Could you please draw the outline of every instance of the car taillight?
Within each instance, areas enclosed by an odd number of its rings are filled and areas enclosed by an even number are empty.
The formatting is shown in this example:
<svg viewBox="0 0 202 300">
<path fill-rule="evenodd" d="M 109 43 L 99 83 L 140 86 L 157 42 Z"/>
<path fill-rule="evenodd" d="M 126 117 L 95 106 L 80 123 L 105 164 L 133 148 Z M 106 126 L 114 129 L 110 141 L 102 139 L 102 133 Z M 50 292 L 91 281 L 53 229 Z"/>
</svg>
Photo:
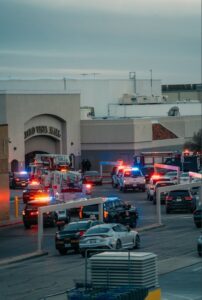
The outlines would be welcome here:
<svg viewBox="0 0 202 300">
<path fill-rule="evenodd" d="M 173 197 L 169 196 L 167 196 L 166 198 L 166 202 L 167 201 L 173 200 Z"/>
<path fill-rule="evenodd" d="M 191 201 L 192 199 L 193 198 L 189 196 L 185 196 L 185 198 L 183 199 Z"/>
<path fill-rule="evenodd" d="M 38 215 L 38 211 L 34 212 L 30 212 L 30 214 L 31 216 L 36 215 Z"/>
<path fill-rule="evenodd" d="M 85 232 L 84 231 L 80 231 L 79 234 L 79 236 L 83 236 Z"/>
<path fill-rule="evenodd" d="M 23 215 L 25 215 L 25 211 L 23 209 L 22 214 Z"/>
<path fill-rule="evenodd" d="M 16 178 L 15 181 L 20 181 L 20 179 L 18 178 Z"/>
<path fill-rule="evenodd" d="M 86 188 L 89 189 L 92 187 L 91 184 L 86 184 Z"/>
</svg>

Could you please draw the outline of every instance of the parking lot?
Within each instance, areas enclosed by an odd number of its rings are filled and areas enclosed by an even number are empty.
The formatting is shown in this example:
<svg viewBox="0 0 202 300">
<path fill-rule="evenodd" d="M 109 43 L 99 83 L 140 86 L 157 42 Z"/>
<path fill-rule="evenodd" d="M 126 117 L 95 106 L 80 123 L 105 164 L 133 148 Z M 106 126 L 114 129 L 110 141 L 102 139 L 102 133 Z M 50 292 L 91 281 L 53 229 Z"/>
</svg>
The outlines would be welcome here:
<svg viewBox="0 0 202 300">
<path fill-rule="evenodd" d="M 198 257 L 196 249 L 196 243 L 200 230 L 195 227 L 191 213 L 178 213 L 166 214 L 164 205 L 162 205 L 162 220 L 163 226 L 158 228 L 147 230 L 153 226 L 151 225 L 156 223 L 156 206 L 152 202 L 147 200 L 146 193 L 140 192 L 132 192 L 122 193 L 108 184 L 102 186 L 94 187 L 92 197 L 103 196 L 118 196 L 136 206 L 139 212 L 139 218 L 137 226 L 141 239 L 141 248 L 135 251 L 151 252 L 158 255 L 159 267 L 160 273 L 164 274 L 179 268 L 201 262 L 201 258 Z M 0 279 L 1 285 L 4 289 L 6 295 L 13 299 L 26 299 L 32 290 L 32 294 L 28 299 L 37 299 L 45 295 L 64 290 L 73 287 L 76 281 L 84 280 L 85 261 L 80 254 L 75 254 L 72 250 L 66 256 L 61 256 L 55 248 L 54 239 L 57 228 L 45 228 L 43 240 L 43 250 L 48 252 L 48 255 L 12 265 L 0 266 L 4 270 Z M 8 228 L 0 229 L 1 238 L 0 251 L 0 257 L 1 261 L 15 256 L 33 252 L 37 249 L 37 226 L 33 226 L 30 230 L 25 230 L 22 224 Z M 17 192 L 12 190 L 12 196 Z M 18 196 L 22 191 L 17 191 Z M 24 204 L 20 204 L 21 210 Z"/>
</svg>

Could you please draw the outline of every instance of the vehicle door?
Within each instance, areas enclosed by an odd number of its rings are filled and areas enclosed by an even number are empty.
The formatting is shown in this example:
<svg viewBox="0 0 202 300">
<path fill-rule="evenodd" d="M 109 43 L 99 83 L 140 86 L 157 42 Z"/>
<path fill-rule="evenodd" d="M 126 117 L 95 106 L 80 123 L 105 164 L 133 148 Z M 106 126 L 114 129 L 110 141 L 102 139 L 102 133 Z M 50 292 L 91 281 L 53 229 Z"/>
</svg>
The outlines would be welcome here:
<svg viewBox="0 0 202 300">
<path fill-rule="evenodd" d="M 121 224 L 118 224 L 114 226 L 113 229 L 116 233 L 117 237 L 117 239 L 120 239 L 122 244 L 123 249 L 124 248 L 128 248 L 132 243 L 132 238 L 129 233 L 127 227 L 125 227 L 125 226 Z"/>
</svg>

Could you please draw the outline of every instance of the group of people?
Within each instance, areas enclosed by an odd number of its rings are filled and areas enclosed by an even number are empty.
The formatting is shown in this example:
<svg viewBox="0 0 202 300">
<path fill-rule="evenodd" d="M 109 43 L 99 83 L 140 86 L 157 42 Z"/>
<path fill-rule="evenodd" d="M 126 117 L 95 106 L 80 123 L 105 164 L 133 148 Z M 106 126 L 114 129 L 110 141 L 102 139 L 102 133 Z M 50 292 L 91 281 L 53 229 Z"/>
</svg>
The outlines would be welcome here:
<svg viewBox="0 0 202 300">
<path fill-rule="evenodd" d="M 91 168 L 91 162 L 87 159 L 83 159 L 81 163 L 82 171 L 82 172 L 89 171 Z"/>
</svg>

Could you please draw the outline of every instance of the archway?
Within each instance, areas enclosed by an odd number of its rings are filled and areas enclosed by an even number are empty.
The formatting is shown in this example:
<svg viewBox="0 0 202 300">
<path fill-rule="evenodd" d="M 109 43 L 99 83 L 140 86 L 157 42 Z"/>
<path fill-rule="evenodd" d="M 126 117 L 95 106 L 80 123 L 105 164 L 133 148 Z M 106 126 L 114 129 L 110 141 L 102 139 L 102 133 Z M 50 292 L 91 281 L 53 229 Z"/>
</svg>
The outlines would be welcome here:
<svg viewBox="0 0 202 300">
<path fill-rule="evenodd" d="M 30 171 L 29 164 L 33 162 L 36 155 L 37 154 L 48 154 L 48 152 L 40 151 L 32 151 L 34 152 L 27 153 L 25 156 L 25 169 L 28 171 Z"/>
<path fill-rule="evenodd" d="M 11 161 L 11 172 L 18 172 L 19 167 L 19 163 L 18 160 L 15 159 Z"/>
</svg>

